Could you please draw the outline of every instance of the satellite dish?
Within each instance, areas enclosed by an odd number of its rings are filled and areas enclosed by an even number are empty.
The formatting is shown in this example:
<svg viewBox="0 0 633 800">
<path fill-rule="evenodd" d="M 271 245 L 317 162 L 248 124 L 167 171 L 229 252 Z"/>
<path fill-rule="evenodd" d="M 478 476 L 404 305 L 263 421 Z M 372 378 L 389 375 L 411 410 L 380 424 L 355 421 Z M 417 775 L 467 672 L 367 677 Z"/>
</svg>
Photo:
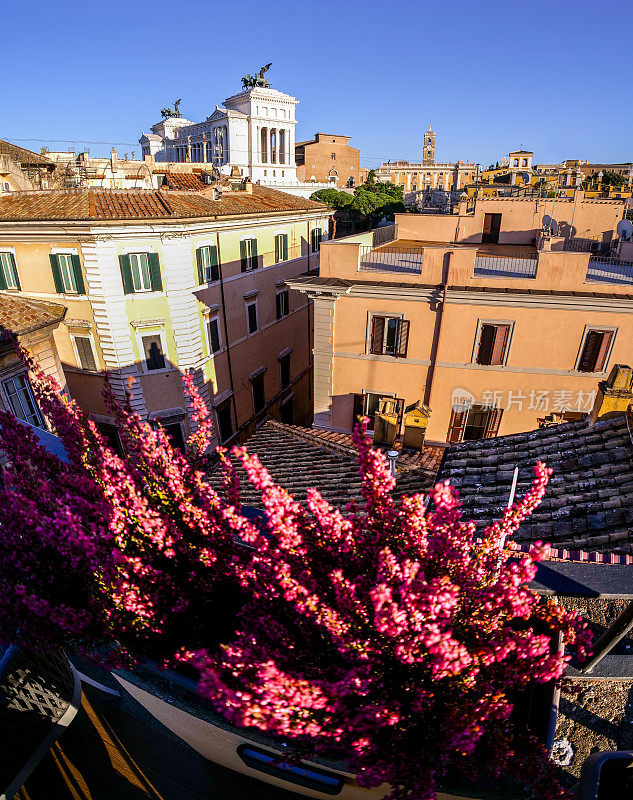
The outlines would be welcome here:
<svg viewBox="0 0 633 800">
<path fill-rule="evenodd" d="M 548 230 L 551 222 L 552 220 L 551 216 L 547 214 L 545 214 L 542 219 L 542 222 L 543 230 Z"/>
<path fill-rule="evenodd" d="M 617 228 L 617 232 L 620 239 L 624 241 L 629 241 L 633 233 L 633 223 L 628 219 L 623 219 L 618 223 Z"/>
<path fill-rule="evenodd" d="M 555 219 L 551 219 L 549 226 L 550 228 L 550 232 L 552 236 L 558 236 L 559 232 L 559 227 L 558 223 Z"/>
<path fill-rule="evenodd" d="M 531 182 L 531 177 L 529 173 L 527 172 L 523 172 L 522 175 L 523 180 L 525 184 L 530 184 Z"/>
</svg>

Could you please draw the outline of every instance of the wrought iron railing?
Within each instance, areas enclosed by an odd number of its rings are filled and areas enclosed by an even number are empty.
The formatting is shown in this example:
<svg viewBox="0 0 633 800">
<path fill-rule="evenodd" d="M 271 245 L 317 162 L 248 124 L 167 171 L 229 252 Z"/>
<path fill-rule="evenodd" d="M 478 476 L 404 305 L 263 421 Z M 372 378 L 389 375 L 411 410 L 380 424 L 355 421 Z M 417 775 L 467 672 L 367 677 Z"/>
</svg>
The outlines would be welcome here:
<svg viewBox="0 0 633 800">
<path fill-rule="evenodd" d="M 514 254 L 498 255 L 478 252 L 474 261 L 474 276 L 480 277 L 536 278 L 538 262 L 538 255 L 528 256 L 518 253 Z"/>
<path fill-rule="evenodd" d="M 409 249 L 389 246 L 388 248 L 375 249 L 368 246 L 360 246 L 360 269 L 365 270 L 385 271 L 409 274 L 421 274 L 423 259 L 423 250 L 415 251 Z"/>
<path fill-rule="evenodd" d="M 395 239 L 396 226 L 393 224 L 378 228 L 377 228 L 372 231 L 372 246 L 377 247 L 388 242 L 394 241 Z"/>
<path fill-rule="evenodd" d="M 629 261 L 618 258 L 614 256 L 598 256 L 590 255 L 586 279 L 588 282 L 593 282 L 619 284 L 633 284 L 633 261 Z"/>
</svg>

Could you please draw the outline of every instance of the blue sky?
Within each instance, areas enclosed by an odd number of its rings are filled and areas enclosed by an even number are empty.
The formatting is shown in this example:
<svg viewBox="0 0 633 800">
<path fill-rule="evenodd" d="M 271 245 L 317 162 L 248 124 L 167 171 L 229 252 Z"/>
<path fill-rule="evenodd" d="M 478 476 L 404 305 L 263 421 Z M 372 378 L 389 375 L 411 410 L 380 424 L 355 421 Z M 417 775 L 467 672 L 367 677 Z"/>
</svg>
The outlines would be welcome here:
<svg viewBox="0 0 633 800">
<path fill-rule="evenodd" d="M 73 142 L 39 142 L 35 139 L 57 139 L 99 142 L 122 142 L 117 151 L 139 154 L 138 136 L 160 118 L 159 110 L 181 96 L 183 116 L 198 122 L 240 87 L 240 76 L 273 61 L 268 75 L 273 86 L 299 98 L 297 139 L 310 138 L 316 130 L 350 135 L 364 163 L 375 166 L 382 160 L 420 157 L 423 132 L 431 119 L 437 135 L 437 160 L 469 159 L 486 165 L 519 146 L 535 151 L 535 163 L 578 157 L 600 162 L 633 160 L 631 87 L 630 2 L 458 0 L 404 2 L 328 0 L 312 3 L 242 0 L 236 3 L 199 0 L 87 3 L 70 0 L 56 5 L 35 0 L 29 3 L 10 2 L 3 7 L 3 95 L 0 137 L 31 148 L 67 149 Z M 92 154 L 106 154 L 110 144 L 90 144 Z"/>
</svg>

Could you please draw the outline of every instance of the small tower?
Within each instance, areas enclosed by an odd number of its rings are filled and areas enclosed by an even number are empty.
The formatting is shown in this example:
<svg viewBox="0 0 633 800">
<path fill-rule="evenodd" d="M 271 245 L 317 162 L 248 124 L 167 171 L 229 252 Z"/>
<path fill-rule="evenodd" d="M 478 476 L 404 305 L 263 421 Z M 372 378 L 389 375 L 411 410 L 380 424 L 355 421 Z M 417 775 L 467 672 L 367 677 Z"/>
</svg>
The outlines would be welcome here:
<svg viewBox="0 0 633 800">
<path fill-rule="evenodd" d="M 424 135 L 423 159 L 422 163 L 425 165 L 433 165 L 435 162 L 435 142 L 436 134 L 432 130 L 429 124 L 429 129 Z"/>
</svg>

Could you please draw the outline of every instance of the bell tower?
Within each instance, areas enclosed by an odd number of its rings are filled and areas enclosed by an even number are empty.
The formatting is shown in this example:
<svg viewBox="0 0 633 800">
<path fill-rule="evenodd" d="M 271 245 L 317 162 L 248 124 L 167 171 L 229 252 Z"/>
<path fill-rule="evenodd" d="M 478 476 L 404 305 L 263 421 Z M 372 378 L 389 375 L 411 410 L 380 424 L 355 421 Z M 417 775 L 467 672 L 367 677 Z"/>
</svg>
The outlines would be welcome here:
<svg viewBox="0 0 633 800">
<path fill-rule="evenodd" d="M 427 165 L 433 165 L 435 162 L 435 144 L 436 134 L 432 130 L 429 124 L 429 129 L 424 135 L 423 158 L 422 164 Z"/>
</svg>

